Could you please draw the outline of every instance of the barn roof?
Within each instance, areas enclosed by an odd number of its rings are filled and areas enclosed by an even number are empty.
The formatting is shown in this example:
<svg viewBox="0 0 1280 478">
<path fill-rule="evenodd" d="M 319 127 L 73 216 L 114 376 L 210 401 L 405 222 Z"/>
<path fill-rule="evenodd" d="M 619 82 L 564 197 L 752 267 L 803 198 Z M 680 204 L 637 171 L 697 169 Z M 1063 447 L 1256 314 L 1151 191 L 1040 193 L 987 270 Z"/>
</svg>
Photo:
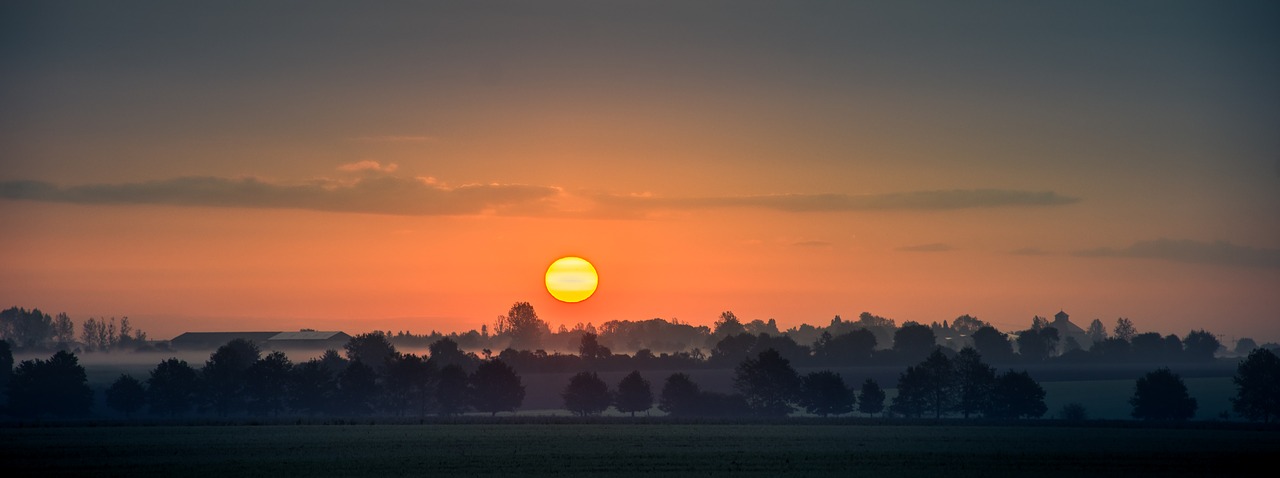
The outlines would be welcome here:
<svg viewBox="0 0 1280 478">
<path fill-rule="evenodd" d="M 282 332 L 275 335 L 268 339 L 272 341 L 282 341 L 286 340 L 293 341 L 314 341 L 337 340 L 344 340 L 349 339 L 348 335 L 340 331 L 300 331 L 296 332 Z"/>
</svg>

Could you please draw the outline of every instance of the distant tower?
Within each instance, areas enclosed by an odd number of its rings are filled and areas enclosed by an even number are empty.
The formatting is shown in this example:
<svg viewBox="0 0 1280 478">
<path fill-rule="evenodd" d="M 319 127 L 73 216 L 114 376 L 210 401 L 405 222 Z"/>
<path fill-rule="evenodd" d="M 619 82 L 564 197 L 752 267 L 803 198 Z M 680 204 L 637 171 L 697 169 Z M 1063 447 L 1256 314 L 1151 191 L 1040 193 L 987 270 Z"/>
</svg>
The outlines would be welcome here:
<svg viewBox="0 0 1280 478">
<path fill-rule="evenodd" d="M 1069 315 L 1061 310 L 1054 316 L 1054 322 L 1069 322 Z"/>
</svg>

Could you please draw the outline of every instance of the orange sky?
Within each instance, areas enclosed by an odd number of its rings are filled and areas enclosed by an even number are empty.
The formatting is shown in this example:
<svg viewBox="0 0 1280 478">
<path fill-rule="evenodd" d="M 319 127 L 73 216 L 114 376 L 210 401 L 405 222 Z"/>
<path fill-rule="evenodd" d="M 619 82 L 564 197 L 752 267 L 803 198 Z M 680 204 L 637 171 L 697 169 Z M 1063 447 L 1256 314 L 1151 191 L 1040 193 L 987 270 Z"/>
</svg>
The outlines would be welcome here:
<svg viewBox="0 0 1280 478">
<path fill-rule="evenodd" d="M 345 330 L 467 330 L 491 323 L 515 301 L 530 301 L 552 325 L 659 317 L 709 325 L 725 309 L 747 320 L 775 318 L 784 328 L 868 311 L 902 321 L 938 322 L 968 313 L 1013 331 L 1064 308 L 1079 323 L 1130 317 L 1140 330 L 1180 334 L 1201 326 L 1228 337 L 1280 338 L 1280 171 L 1274 133 L 1280 121 L 1280 75 L 1274 5 L 1207 8 L 1174 2 L 1161 14 L 1103 6 L 1016 6 L 989 14 L 876 6 L 765 5 L 733 13 L 679 3 L 634 7 L 549 2 L 501 9 L 420 5 L 397 11 L 249 12 L 236 5 L 199 13 L 175 7 L 147 18 L 92 5 L 5 5 L 7 75 L 0 82 L 6 106 L 0 120 L 0 303 L 87 316 L 126 316 L 157 338 L 192 330 L 327 328 Z M 564 254 L 587 257 L 601 273 L 599 292 L 581 304 L 557 304 L 541 287 L 544 267 Z"/>
</svg>

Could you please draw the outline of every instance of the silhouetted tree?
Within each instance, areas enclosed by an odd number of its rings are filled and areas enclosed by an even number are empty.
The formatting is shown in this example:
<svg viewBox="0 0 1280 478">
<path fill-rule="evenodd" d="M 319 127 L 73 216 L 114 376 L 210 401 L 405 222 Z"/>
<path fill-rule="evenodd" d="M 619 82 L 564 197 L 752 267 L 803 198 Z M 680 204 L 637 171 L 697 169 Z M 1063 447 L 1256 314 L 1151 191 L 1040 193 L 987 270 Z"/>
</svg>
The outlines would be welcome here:
<svg viewBox="0 0 1280 478">
<path fill-rule="evenodd" d="M 235 339 L 216 349 L 201 371 L 201 377 L 204 388 L 204 398 L 209 406 L 219 415 L 224 415 L 244 409 L 246 402 L 245 388 L 246 372 L 260 357 L 260 350 L 253 342 L 242 339 Z"/>
<path fill-rule="evenodd" d="M 679 417 L 696 415 L 698 410 L 698 397 L 701 392 L 697 384 L 693 382 L 687 374 L 681 373 L 674 373 L 666 379 L 659 400 L 659 409 L 673 416 Z"/>
<path fill-rule="evenodd" d="M 935 347 L 934 351 L 917 367 L 924 372 L 925 382 L 925 403 L 928 411 L 932 411 L 937 419 L 944 414 L 956 408 L 959 397 L 957 378 L 954 364 L 942 351 L 941 347 Z"/>
<path fill-rule="evenodd" d="M 449 364 L 442 368 L 436 388 L 435 397 L 437 403 L 438 411 L 441 416 L 454 416 L 462 413 L 467 409 L 468 397 L 468 378 L 465 370 L 459 364 Z"/>
<path fill-rule="evenodd" d="M 1129 343 L 1137 333 L 1137 331 L 1133 324 L 1129 319 L 1121 317 L 1117 319 L 1115 326 L 1113 328 L 1112 337 L 1120 339 Z"/>
<path fill-rule="evenodd" d="M 634 416 L 636 412 L 646 411 L 653 407 L 654 398 L 651 388 L 650 382 L 642 377 L 639 371 L 633 371 L 622 379 L 617 386 L 617 396 L 615 402 L 615 406 L 620 412 L 629 413 Z"/>
<path fill-rule="evenodd" d="M 855 364 L 864 364 L 869 362 L 877 343 L 874 333 L 864 328 L 856 330 L 820 341 L 821 349 L 815 348 L 815 355 L 821 360 L 829 364 L 838 364 L 842 365 Z"/>
<path fill-rule="evenodd" d="M 971 315 L 966 314 L 958 317 L 951 322 L 950 328 L 956 332 L 965 335 L 970 335 L 982 328 L 991 325 Z"/>
<path fill-rule="evenodd" d="M 1094 319 L 1089 325 L 1086 330 L 1086 334 L 1094 344 L 1107 338 L 1107 332 L 1104 324 L 1098 319 Z"/>
<path fill-rule="evenodd" d="M 4 340 L 0 340 L 0 404 L 6 403 L 8 395 L 8 388 L 12 377 L 14 361 L 10 343 Z M 4 409 L 0 406 L 0 410 Z"/>
<path fill-rule="evenodd" d="M 910 362 L 922 359 L 936 347 L 936 336 L 930 327 L 912 322 L 906 322 L 894 335 L 893 349 L 901 361 Z"/>
<path fill-rule="evenodd" d="M 344 346 L 347 359 L 351 361 L 359 361 L 372 368 L 375 372 L 382 374 L 391 360 L 399 354 L 385 332 L 377 331 L 353 336 Z"/>
<path fill-rule="evenodd" d="M 923 415 L 928 408 L 929 373 L 921 366 L 909 366 L 900 375 L 897 385 L 898 393 L 893 399 L 890 408 L 891 412 L 910 418 L 917 418 Z"/>
<path fill-rule="evenodd" d="M 337 390 L 335 375 L 320 359 L 313 359 L 293 367 L 289 375 L 288 390 L 289 404 L 292 409 L 314 415 L 334 411 L 333 401 Z"/>
<path fill-rule="evenodd" d="M 725 311 L 720 314 L 718 319 L 713 326 L 713 336 L 722 337 L 739 335 L 747 332 L 745 327 L 732 311 Z"/>
<path fill-rule="evenodd" d="M 610 394 L 606 383 L 593 372 L 579 372 L 572 377 L 561 395 L 566 409 L 580 416 L 596 415 L 607 409 L 611 402 Z"/>
<path fill-rule="evenodd" d="M 876 381 L 872 379 L 867 379 L 863 384 L 858 399 L 858 406 L 860 412 L 871 415 L 877 414 L 883 411 L 884 407 L 885 393 Z"/>
<path fill-rule="evenodd" d="M 150 376 L 147 382 L 147 401 L 150 412 L 154 414 L 166 414 L 172 417 L 190 410 L 196 399 L 196 395 L 199 385 L 199 373 L 185 361 L 173 358 L 161 362 L 150 372 Z"/>
<path fill-rule="evenodd" d="M 783 358 L 776 350 L 769 349 L 760 353 L 756 359 L 749 358 L 738 365 L 735 371 L 734 384 L 735 389 L 744 396 L 753 413 L 762 416 L 785 416 L 793 410 L 793 405 L 797 400 L 800 387 L 800 379 L 788 360 Z"/>
<path fill-rule="evenodd" d="M 473 365 L 473 358 L 469 356 L 460 349 L 458 343 L 447 337 L 432 343 L 429 347 L 430 361 L 434 366 L 441 370 L 449 365 L 458 365 L 465 370 Z"/>
<path fill-rule="evenodd" d="M 259 359 L 245 371 L 245 384 L 244 389 L 246 401 L 246 408 L 249 412 L 259 415 L 271 415 L 278 414 L 285 410 L 288 400 L 288 388 L 290 375 L 293 365 L 284 353 L 275 351 Z"/>
<path fill-rule="evenodd" d="M 318 359 L 321 365 L 335 377 L 345 371 L 350 361 L 343 357 L 336 350 L 330 349 L 324 352 Z"/>
<path fill-rule="evenodd" d="M 50 415 L 64 417 L 83 416 L 88 414 L 92 403 L 92 391 L 88 386 L 84 368 L 78 364 L 78 358 L 72 353 L 60 350 L 48 360 L 34 359 L 21 362 L 15 370 L 10 382 L 10 409 L 16 416 L 31 417 Z"/>
<path fill-rule="evenodd" d="M 107 406 L 130 417 L 144 406 L 146 402 L 146 392 L 141 382 L 127 374 L 122 374 L 105 392 L 105 401 Z"/>
<path fill-rule="evenodd" d="M 985 326 L 974 332 L 971 336 L 975 347 L 981 354 L 994 362 L 1001 363 L 1009 362 L 1013 357 L 1013 352 L 1012 345 L 1007 335 L 990 326 Z"/>
<path fill-rule="evenodd" d="M 1263 348 L 1254 348 L 1238 366 L 1233 381 L 1237 388 L 1237 394 L 1232 399 L 1233 408 L 1236 413 L 1247 419 L 1269 423 L 1276 418 L 1280 418 L 1280 359 L 1273 351 Z"/>
<path fill-rule="evenodd" d="M 391 360 L 387 368 L 385 384 L 386 405 L 389 410 L 399 415 L 415 411 L 419 417 L 424 417 L 434 404 L 436 387 L 437 371 L 432 363 L 414 354 L 405 354 Z"/>
<path fill-rule="evenodd" d="M 1159 362 L 1169 358 L 1165 353 L 1164 341 L 1160 334 L 1155 332 L 1148 332 L 1134 335 L 1130 342 L 1130 350 L 1134 359 L 1145 362 Z"/>
<path fill-rule="evenodd" d="M 597 334 L 589 333 L 583 333 L 581 337 L 579 348 L 579 356 L 584 360 L 601 360 L 609 358 L 612 354 L 610 349 L 599 344 Z"/>
<path fill-rule="evenodd" d="M 1060 419 L 1070 421 L 1082 421 L 1087 420 L 1088 416 L 1086 408 L 1080 403 L 1073 402 L 1064 405 L 1060 410 L 1058 414 Z"/>
<path fill-rule="evenodd" d="M 477 369 L 470 377 L 470 382 L 472 394 L 471 403 L 477 410 L 494 414 L 503 411 L 513 411 L 519 407 L 523 401 L 525 394 L 525 388 L 520 378 L 512 368 L 500 359 L 495 359 L 481 363 Z"/>
<path fill-rule="evenodd" d="M 1111 337 L 1094 343 L 1089 352 L 1093 356 L 1105 361 L 1116 362 L 1122 360 L 1126 360 L 1132 355 L 1130 351 L 1131 347 L 1129 342 L 1123 339 L 1115 337 Z"/>
<path fill-rule="evenodd" d="M 1054 354 L 1059 337 L 1058 330 L 1052 327 L 1044 327 L 1039 329 L 1032 329 L 1021 332 L 1017 339 L 1019 354 L 1026 360 L 1033 362 L 1038 362 L 1043 361 Z"/>
<path fill-rule="evenodd" d="M 541 347 L 542 338 L 550 333 L 548 325 L 539 318 L 532 305 L 527 302 L 517 302 L 512 305 L 507 314 L 498 318 L 494 328 L 495 334 L 509 336 L 511 340 L 510 348 L 521 350 L 533 350 Z"/>
<path fill-rule="evenodd" d="M 339 413 L 351 415 L 364 415 L 370 413 L 375 399 L 379 392 L 377 381 L 378 376 L 376 370 L 357 359 L 352 359 L 338 379 L 338 385 L 334 398 L 334 403 Z"/>
<path fill-rule="evenodd" d="M 1044 402 L 1045 392 L 1041 386 L 1025 371 L 1020 372 L 1009 371 L 997 377 L 989 409 L 985 412 L 986 416 L 998 418 L 1037 418 L 1043 416 L 1047 411 L 1047 407 Z"/>
<path fill-rule="evenodd" d="M 1234 348 L 1234 352 L 1238 355 L 1247 355 L 1259 346 L 1257 344 L 1252 338 L 1245 337 L 1238 340 Z"/>
<path fill-rule="evenodd" d="M 980 354 L 973 348 L 965 347 L 959 353 L 954 361 L 957 382 L 958 396 L 957 410 L 967 419 L 972 415 L 989 409 L 989 404 L 994 390 L 996 376 L 994 368 L 982 362 Z"/>
<path fill-rule="evenodd" d="M 1221 345 L 1218 339 L 1212 334 L 1203 330 L 1191 331 L 1183 340 L 1183 346 L 1188 359 L 1194 361 L 1211 361 L 1215 353 Z"/>
<path fill-rule="evenodd" d="M 1185 420 L 1194 416 L 1197 406 L 1196 400 L 1190 397 L 1181 377 L 1166 368 L 1160 368 L 1145 375 L 1137 380 L 1134 393 L 1129 402 L 1133 406 L 1132 417 L 1145 420 Z"/>
<path fill-rule="evenodd" d="M 801 404 L 808 413 L 824 416 L 845 414 L 853 411 L 856 397 L 853 391 L 848 388 L 840 375 L 833 372 L 824 370 L 807 374 L 802 380 Z"/>
<path fill-rule="evenodd" d="M 30 348 L 43 345 L 50 341 L 54 332 L 53 318 L 37 309 L 28 310 L 18 307 L 12 307 L 0 312 L 0 337 L 16 348 Z"/>
</svg>

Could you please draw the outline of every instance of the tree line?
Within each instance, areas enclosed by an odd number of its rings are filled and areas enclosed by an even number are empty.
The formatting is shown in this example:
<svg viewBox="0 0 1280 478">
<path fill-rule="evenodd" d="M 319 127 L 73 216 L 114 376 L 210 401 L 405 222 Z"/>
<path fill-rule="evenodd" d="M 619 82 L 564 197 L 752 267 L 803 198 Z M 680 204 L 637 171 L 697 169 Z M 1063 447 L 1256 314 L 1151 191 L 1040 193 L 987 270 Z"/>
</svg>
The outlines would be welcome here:
<svg viewBox="0 0 1280 478">
<path fill-rule="evenodd" d="M 61 350 L 91 352 L 128 351 L 147 351 L 157 349 L 145 332 L 132 327 L 128 317 L 119 319 L 90 317 L 81 323 L 80 334 L 76 333 L 75 322 L 64 312 L 52 316 L 37 309 L 27 309 L 15 306 L 0 312 L 0 339 L 9 342 L 13 347 L 26 350 Z"/>
<path fill-rule="evenodd" d="M 332 349 L 321 356 L 296 365 L 282 352 L 263 353 L 253 342 L 237 339 L 219 347 L 199 369 L 174 357 L 158 363 L 144 380 L 123 374 L 105 390 L 105 404 L 128 418 L 145 412 L 175 418 L 197 413 L 219 416 L 454 416 L 469 412 L 496 413 L 517 411 L 523 403 L 525 387 L 518 372 L 500 358 L 474 360 L 447 338 L 431 345 L 428 357 L 398 352 L 382 332 L 354 336 L 344 347 L 345 357 Z M 638 369 L 625 376 L 612 390 L 595 371 L 581 371 L 571 377 L 561 393 L 565 409 L 582 416 L 597 415 L 611 407 L 632 415 L 656 408 L 674 417 L 785 417 L 802 411 L 810 415 L 885 414 L 909 418 L 978 417 L 1010 419 L 1043 417 L 1045 390 L 1025 371 L 996 372 L 973 347 L 954 353 L 937 346 L 923 361 L 905 368 L 896 382 L 897 393 L 886 407 L 886 391 L 871 378 L 854 389 L 839 374 L 825 369 L 801 376 L 780 352 L 768 348 L 734 366 L 732 394 L 702 390 L 687 373 L 671 373 L 657 394 Z M 27 359 L 14 368 L 10 344 L 0 340 L 0 385 L 7 400 L 3 411 L 17 418 L 89 416 L 94 397 L 75 353 L 59 350 L 49 360 Z M 1239 363 L 1235 381 L 1238 391 L 1232 406 L 1240 417 L 1269 423 L 1280 415 L 1280 360 L 1271 350 L 1259 348 Z M 1184 420 L 1194 416 L 1196 405 L 1179 376 L 1162 367 L 1137 379 L 1132 400 L 1134 418 L 1150 420 Z M 1064 419 L 1086 419 L 1086 410 L 1071 404 L 1061 412 Z M 580 348 L 589 349 L 592 345 L 585 335 Z"/>
</svg>

